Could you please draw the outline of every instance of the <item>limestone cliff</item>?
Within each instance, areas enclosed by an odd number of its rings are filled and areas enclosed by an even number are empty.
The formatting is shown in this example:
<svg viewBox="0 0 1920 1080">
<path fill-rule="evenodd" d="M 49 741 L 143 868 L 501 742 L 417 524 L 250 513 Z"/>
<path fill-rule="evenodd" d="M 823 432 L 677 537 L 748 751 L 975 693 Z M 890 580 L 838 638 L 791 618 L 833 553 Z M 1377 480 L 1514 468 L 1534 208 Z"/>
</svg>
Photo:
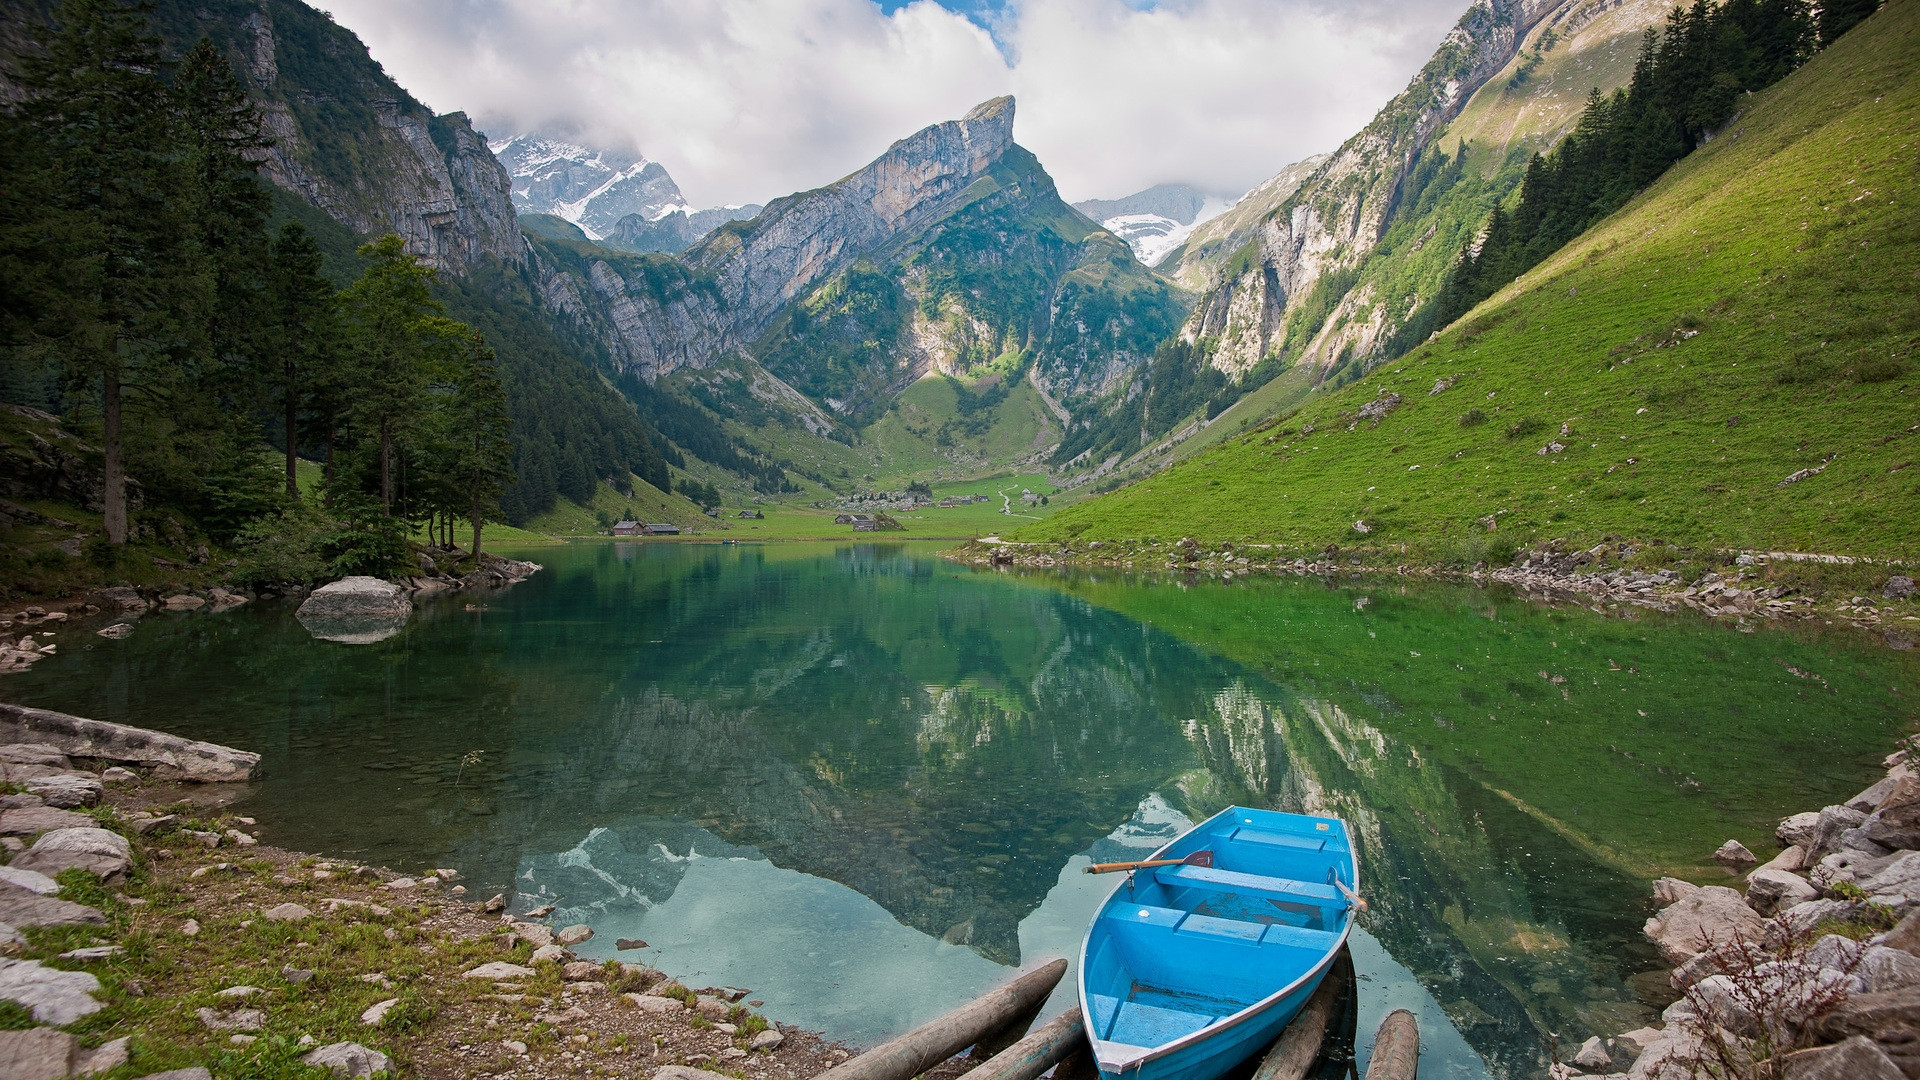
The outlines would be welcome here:
<svg viewBox="0 0 1920 1080">
<path fill-rule="evenodd" d="M 1408 87 L 1384 107 L 1371 123 L 1326 160 L 1289 197 L 1260 223 L 1251 242 L 1251 258 L 1234 258 L 1182 331 L 1189 338 L 1219 338 L 1216 365 L 1231 370 L 1247 370 L 1268 353 L 1283 317 L 1327 271 L 1358 264 L 1382 236 L 1410 167 L 1438 130 L 1461 111 L 1468 99 L 1515 55 L 1520 41 L 1549 11 L 1570 5 L 1567 0 L 1480 0 L 1471 7 Z"/>
</svg>

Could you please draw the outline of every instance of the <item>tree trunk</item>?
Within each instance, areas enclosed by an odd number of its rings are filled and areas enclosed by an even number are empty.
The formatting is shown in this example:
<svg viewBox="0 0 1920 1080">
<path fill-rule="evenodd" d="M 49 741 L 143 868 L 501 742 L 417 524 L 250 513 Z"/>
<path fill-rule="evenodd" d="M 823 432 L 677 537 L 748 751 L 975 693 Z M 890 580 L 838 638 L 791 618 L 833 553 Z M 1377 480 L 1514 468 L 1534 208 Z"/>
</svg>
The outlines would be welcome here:
<svg viewBox="0 0 1920 1080">
<path fill-rule="evenodd" d="M 128 540 L 122 436 L 122 391 L 117 364 L 109 364 L 103 379 L 104 472 L 102 497 L 104 524 L 109 542 L 114 545 L 124 546 Z"/>
<path fill-rule="evenodd" d="M 391 443 L 389 422 L 383 418 L 380 425 L 380 481 L 383 510 L 390 514 L 392 501 L 391 474 Z"/>
<path fill-rule="evenodd" d="M 295 365 L 289 358 L 285 365 L 285 426 L 286 454 L 285 458 L 286 488 L 289 498 L 298 498 L 297 474 L 296 426 L 298 397 L 294 385 Z"/>
<path fill-rule="evenodd" d="M 474 536 L 472 550 L 477 570 L 481 551 L 482 526 L 480 501 L 475 498 L 470 510 Z"/>
</svg>

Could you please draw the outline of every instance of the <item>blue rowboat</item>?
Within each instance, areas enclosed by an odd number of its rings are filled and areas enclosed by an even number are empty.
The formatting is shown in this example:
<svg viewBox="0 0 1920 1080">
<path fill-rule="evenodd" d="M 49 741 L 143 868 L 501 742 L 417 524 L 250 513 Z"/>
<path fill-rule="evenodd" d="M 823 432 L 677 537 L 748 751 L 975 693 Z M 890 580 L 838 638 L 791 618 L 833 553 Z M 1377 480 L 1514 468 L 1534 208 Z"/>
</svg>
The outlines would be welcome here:
<svg viewBox="0 0 1920 1080">
<path fill-rule="evenodd" d="M 1172 865 L 1134 870 L 1110 894 L 1089 928 L 1079 959 L 1080 999 L 1085 1025 L 1101 1075 L 1108 1080 L 1213 1080 L 1267 1047 L 1307 1002 L 1349 938 L 1357 895 L 1357 865 L 1347 825 L 1339 819 L 1230 807 L 1187 832 L 1151 857 L 1176 860 L 1211 851 L 1211 865 Z"/>
</svg>

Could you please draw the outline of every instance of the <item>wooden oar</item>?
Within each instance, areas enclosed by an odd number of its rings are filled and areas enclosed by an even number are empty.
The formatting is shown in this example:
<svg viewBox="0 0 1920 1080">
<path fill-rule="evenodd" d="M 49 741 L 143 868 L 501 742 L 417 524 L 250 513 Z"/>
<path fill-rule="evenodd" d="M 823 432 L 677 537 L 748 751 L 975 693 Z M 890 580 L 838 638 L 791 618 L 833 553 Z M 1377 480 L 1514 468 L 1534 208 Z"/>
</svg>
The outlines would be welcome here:
<svg viewBox="0 0 1920 1080">
<path fill-rule="evenodd" d="M 1354 891 L 1334 877 L 1332 883 L 1359 911 L 1364 912 L 1369 910 L 1367 902 Z"/>
<path fill-rule="evenodd" d="M 1099 874 L 1134 870 L 1145 868 L 1180 865 L 1190 865 L 1211 868 L 1213 864 L 1213 853 L 1207 849 L 1193 853 L 1183 859 L 1168 859 L 1098 864 L 1094 864 L 1084 868 L 1087 874 Z"/>
</svg>

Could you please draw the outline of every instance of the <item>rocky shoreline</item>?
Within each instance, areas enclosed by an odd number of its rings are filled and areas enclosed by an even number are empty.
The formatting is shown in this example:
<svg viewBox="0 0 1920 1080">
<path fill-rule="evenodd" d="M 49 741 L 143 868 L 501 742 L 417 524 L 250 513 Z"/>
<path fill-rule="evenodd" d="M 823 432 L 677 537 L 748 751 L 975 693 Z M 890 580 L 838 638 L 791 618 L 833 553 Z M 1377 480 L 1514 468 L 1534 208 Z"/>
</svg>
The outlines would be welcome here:
<svg viewBox="0 0 1920 1080">
<path fill-rule="evenodd" d="M 1549 600 L 1572 600 L 1602 610 L 1624 606 L 1668 611 L 1689 610 L 1719 619 L 1837 619 L 1861 629 L 1881 628 L 1894 648 L 1911 648 L 1920 637 L 1920 590 L 1906 572 L 1875 573 L 1874 595 L 1852 595 L 1836 600 L 1804 594 L 1799 587 L 1768 581 L 1768 568 L 1801 564 L 1866 568 L 1871 564 L 1845 557 L 1753 552 L 1725 553 L 1718 569 L 1687 576 L 1670 569 L 1649 569 L 1634 564 L 1640 548 L 1618 542 L 1570 552 L 1553 545 L 1515 554 L 1515 565 L 1490 569 L 1484 561 L 1468 571 L 1400 562 L 1381 552 L 1322 552 L 1312 557 L 1292 556 L 1269 544 L 1200 543 L 1188 538 L 1170 542 L 1019 543 L 988 536 L 946 551 L 947 558 L 972 565 L 1030 568 L 1084 567 L 1184 574 L 1226 580 L 1252 575 L 1330 578 L 1357 574 L 1414 577 L 1470 583 L 1501 582 Z"/>
<path fill-rule="evenodd" d="M 684 986 L 644 963 L 584 960 L 572 950 L 594 935 L 588 926 L 553 927 L 534 898 L 469 896 L 456 867 L 404 873 L 278 849 L 257 842 L 255 820 L 223 811 L 258 767 L 258 755 L 120 725 L 0 704 L 0 955 L 0 1076 L 22 1080 L 105 1074 L 163 1080 L 280 1076 L 555 1077 L 648 1074 L 665 1080 L 758 1080 L 798 1080 L 845 1060 L 850 1051 L 756 1012 L 746 988 Z M 645 949 L 645 943 L 621 941 L 618 953 Z"/>
<path fill-rule="evenodd" d="M 1763 865 L 1745 847 L 1730 839 L 1713 857 L 1731 871 L 1744 872 L 1745 891 L 1663 877 L 1652 886 L 1660 911 L 1646 923 L 1645 933 L 1672 967 L 1671 984 L 1680 997 L 1665 1009 L 1660 1025 L 1586 1042 L 1568 1062 L 1552 1066 L 1552 1080 L 1597 1073 L 1618 1080 L 1685 1080 L 1696 1076 L 1767 1077 L 1773 1080 L 1907 1080 L 1920 1075 L 1920 767 L 1920 738 L 1886 759 L 1887 776 L 1848 801 L 1783 819 L 1776 834 L 1781 851 Z"/>
</svg>

